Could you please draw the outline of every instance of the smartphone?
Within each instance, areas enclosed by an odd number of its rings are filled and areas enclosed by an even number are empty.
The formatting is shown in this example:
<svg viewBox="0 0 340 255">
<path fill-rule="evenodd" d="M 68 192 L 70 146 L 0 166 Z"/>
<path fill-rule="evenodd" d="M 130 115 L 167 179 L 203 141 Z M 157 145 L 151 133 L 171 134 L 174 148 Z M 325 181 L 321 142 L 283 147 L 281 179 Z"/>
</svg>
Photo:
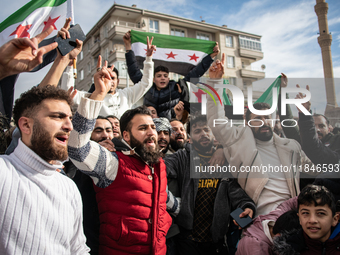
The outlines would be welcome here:
<svg viewBox="0 0 340 255">
<path fill-rule="evenodd" d="M 83 41 L 84 41 L 86 37 L 81 28 L 79 24 L 77 24 L 69 29 L 70 37 L 65 39 L 58 37 L 55 40 L 55 42 L 58 42 L 58 49 L 62 56 L 64 56 L 74 49 L 77 45 L 76 43 L 76 39 Z"/>
<path fill-rule="evenodd" d="M 253 220 L 247 215 L 246 217 L 240 218 L 239 215 L 243 212 L 244 212 L 241 208 L 237 208 L 237 209 L 230 213 L 231 216 L 237 223 L 242 229 L 246 227 L 251 224 Z"/>
</svg>

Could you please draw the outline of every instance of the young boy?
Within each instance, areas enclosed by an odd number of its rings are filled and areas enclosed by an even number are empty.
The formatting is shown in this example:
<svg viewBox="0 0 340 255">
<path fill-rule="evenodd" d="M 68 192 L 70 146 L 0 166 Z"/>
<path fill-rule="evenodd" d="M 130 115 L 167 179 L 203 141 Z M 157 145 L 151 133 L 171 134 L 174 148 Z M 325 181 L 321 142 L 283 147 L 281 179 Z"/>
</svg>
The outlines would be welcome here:
<svg viewBox="0 0 340 255">
<path fill-rule="evenodd" d="M 336 211 L 336 203 L 332 193 L 327 190 L 324 186 L 312 185 L 307 185 L 301 192 L 298 197 L 298 213 L 300 224 L 302 227 L 302 231 L 299 231 L 294 234 L 284 235 L 278 238 L 274 242 L 276 254 L 306 254 L 310 255 L 317 254 L 340 254 L 340 234 L 332 233 L 335 227 L 338 223 L 339 215 Z"/>
</svg>

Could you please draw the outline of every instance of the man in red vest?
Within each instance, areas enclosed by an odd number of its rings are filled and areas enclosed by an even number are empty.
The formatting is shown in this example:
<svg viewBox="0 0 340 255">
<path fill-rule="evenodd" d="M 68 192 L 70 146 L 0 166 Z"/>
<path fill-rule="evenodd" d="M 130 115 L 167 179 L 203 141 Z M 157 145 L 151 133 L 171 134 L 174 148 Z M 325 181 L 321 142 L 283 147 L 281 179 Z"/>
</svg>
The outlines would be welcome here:
<svg viewBox="0 0 340 255">
<path fill-rule="evenodd" d="M 110 87 L 111 72 L 113 68 L 102 67 L 98 61 L 97 72 L 94 77 L 96 89 L 89 98 L 83 98 L 73 119 L 74 131 L 70 136 L 69 149 L 69 155 L 76 167 L 93 178 L 100 219 L 99 254 L 166 254 L 165 236 L 171 224 L 171 218 L 167 211 L 174 214 L 178 213 L 180 200 L 175 198 L 167 189 L 166 167 L 160 156 L 156 128 L 149 110 L 145 107 L 139 107 L 125 112 L 119 121 L 123 140 L 115 144 L 116 152 L 110 152 L 97 143 L 89 140 L 102 104 L 102 101 Z M 148 42 L 147 57 L 144 65 L 153 70 L 153 62 L 150 61 L 154 47 Z M 145 82 L 152 82 L 152 75 L 144 75 Z"/>
</svg>

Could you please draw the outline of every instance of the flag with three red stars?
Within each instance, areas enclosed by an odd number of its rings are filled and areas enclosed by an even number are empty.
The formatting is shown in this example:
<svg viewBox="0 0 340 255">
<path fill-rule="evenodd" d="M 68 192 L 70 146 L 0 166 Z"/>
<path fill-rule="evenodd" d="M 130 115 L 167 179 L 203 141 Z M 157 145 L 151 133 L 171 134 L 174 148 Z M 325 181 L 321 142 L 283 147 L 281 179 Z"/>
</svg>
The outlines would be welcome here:
<svg viewBox="0 0 340 255">
<path fill-rule="evenodd" d="M 64 25 L 66 18 L 71 17 L 74 23 L 73 12 L 73 4 L 72 0 L 32 0 L 0 23 L 0 46 L 15 38 L 32 38 L 39 34 L 49 26 L 53 26 L 54 31 L 39 44 L 39 47 L 49 44 L 53 42 L 58 32 Z M 14 93 L 14 86 L 17 79 L 18 75 L 13 75 L 5 78 L 0 81 L 0 112 L 5 115 L 10 119 L 12 112 Z M 53 62 L 57 54 L 56 48 L 43 56 L 43 63 L 36 67 L 31 72 L 37 71 L 52 62 Z M 37 84 L 32 84 L 33 86 Z"/>
<path fill-rule="evenodd" d="M 51 38 L 57 35 L 57 33 L 63 26 L 67 17 L 73 17 L 72 4 L 72 0 L 32 0 L 10 16 L 0 24 L 0 46 L 12 39 L 17 38 L 33 38 L 47 28 L 52 25 L 55 30 L 45 39 Z"/>
<path fill-rule="evenodd" d="M 141 68 L 146 55 L 147 41 L 147 35 L 151 39 L 152 35 L 154 38 L 152 44 L 157 46 L 157 50 L 153 55 L 153 59 L 155 66 L 162 65 L 168 67 L 170 72 L 173 72 L 178 74 L 185 75 L 207 55 L 213 53 L 213 49 L 216 43 L 217 42 L 191 38 L 174 36 L 155 33 L 148 33 L 131 30 L 131 37 L 132 49 L 136 56 L 138 63 Z"/>
</svg>

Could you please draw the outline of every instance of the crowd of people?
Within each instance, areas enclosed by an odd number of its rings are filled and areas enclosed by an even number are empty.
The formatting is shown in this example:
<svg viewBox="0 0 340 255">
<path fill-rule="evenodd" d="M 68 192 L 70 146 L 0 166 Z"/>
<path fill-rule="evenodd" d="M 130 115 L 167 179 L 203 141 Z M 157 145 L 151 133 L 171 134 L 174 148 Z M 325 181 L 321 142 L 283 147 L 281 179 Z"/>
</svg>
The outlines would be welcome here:
<svg viewBox="0 0 340 255">
<path fill-rule="evenodd" d="M 214 103 L 219 98 L 207 97 L 207 115 L 190 114 L 187 82 L 196 80 L 209 70 L 208 86 L 222 84 L 225 57 L 217 47 L 180 81 L 169 80 L 169 69 L 165 66 L 154 67 L 152 57 L 156 49 L 152 38 L 147 38 L 146 56 L 142 72 L 137 66 L 135 54 L 131 49 L 130 32 L 123 36 L 129 75 L 135 86 L 118 90 L 119 80 L 118 70 L 99 57 L 92 85 L 88 92 L 73 90 L 74 81 L 70 65 L 82 50 L 82 41 L 77 40 L 74 49 L 63 57 L 60 53 L 41 83 L 24 93 L 16 100 L 13 110 L 14 127 L 10 128 L 1 121 L 0 192 L 0 254 L 7 254 L 186 254 L 340 254 L 340 205 L 339 167 L 340 163 L 340 135 L 331 133 L 329 120 L 323 115 L 309 115 L 299 112 L 298 126 L 280 125 L 280 121 L 274 124 L 269 114 L 256 114 L 247 109 L 244 115 L 247 126 L 216 124 L 215 120 L 228 120 L 223 105 Z M 55 43 L 39 48 L 37 44 L 53 31 L 51 27 L 36 37 L 14 39 L 0 47 L 0 80 L 10 75 L 29 71 L 42 62 L 43 54 L 57 47 Z M 58 36 L 68 38 L 71 19 L 67 19 Z M 264 111 L 272 107 L 265 103 L 255 103 L 253 108 Z M 242 227 L 241 220 L 252 217 L 252 224 Z M 287 115 L 282 116 L 278 110 L 278 119 L 292 119 L 288 108 Z M 282 75 L 281 87 L 288 86 L 286 75 Z M 242 209 L 240 214 L 232 217 L 232 211 Z M 310 112 L 310 101 L 302 104 Z M 136 106 L 142 98 L 144 105 Z M 305 98 L 300 92 L 296 98 Z M 221 54 L 221 60 L 213 60 Z M 222 172 L 215 169 L 229 169 Z"/>
</svg>

